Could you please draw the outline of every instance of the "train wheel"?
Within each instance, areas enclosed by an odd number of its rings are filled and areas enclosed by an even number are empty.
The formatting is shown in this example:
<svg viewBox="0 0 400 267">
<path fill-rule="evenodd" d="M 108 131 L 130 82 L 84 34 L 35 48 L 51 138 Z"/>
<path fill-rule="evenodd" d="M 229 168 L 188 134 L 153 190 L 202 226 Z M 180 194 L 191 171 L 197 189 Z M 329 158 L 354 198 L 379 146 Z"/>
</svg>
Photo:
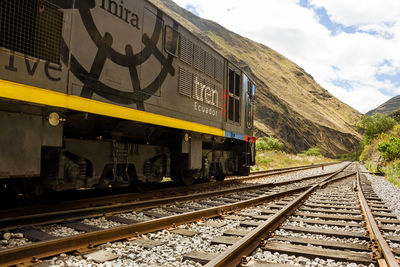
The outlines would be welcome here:
<svg viewBox="0 0 400 267">
<path fill-rule="evenodd" d="M 156 184 L 154 183 L 144 183 L 140 181 L 136 180 L 134 184 L 132 188 L 133 188 L 140 192 L 144 192 L 149 191 L 155 188 Z"/>
<path fill-rule="evenodd" d="M 192 176 L 186 175 L 185 175 L 182 177 L 181 178 L 182 185 L 183 184 L 187 186 L 191 185 L 193 184 L 195 180 Z"/>
<path fill-rule="evenodd" d="M 226 175 L 222 173 L 218 174 L 213 178 L 217 181 L 224 181 L 224 180 L 226 177 Z"/>
<path fill-rule="evenodd" d="M 192 185 L 195 181 L 199 179 L 201 175 L 201 171 L 199 170 L 190 170 L 188 171 L 184 171 L 183 173 L 183 177 L 182 175 L 181 180 L 183 184 L 189 186 L 187 185 Z"/>
<path fill-rule="evenodd" d="M 97 184 L 96 188 L 102 190 L 104 190 L 108 188 L 111 184 L 111 179 L 106 176 L 101 176 L 101 177 L 98 184 Z"/>
<path fill-rule="evenodd" d="M 216 174 L 214 175 L 214 179 L 217 181 L 222 181 L 226 178 L 226 174 L 223 171 L 222 166 L 221 164 L 217 164 L 216 167 Z"/>
<path fill-rule="evenodd" d="M 154 183 L 145 183 L 139 180 L 134 165 L 130 165 L 128 168 L 126 175 L 128 176 L 129 184 L 129 185 L 132 190 L 136 190 L 140 192 L 143 192 L 151 190 L 155 186 Z"/>
<path fill-rule="evenodd" d="M 171 178 L 181 184 L 188 186 L 193 184 L 196 180 L 200 178 L 201 174 L 200 170 L 185 170 L 185 171 L 180 168 L 176 170 L 175 170 Z"/>
</svg>

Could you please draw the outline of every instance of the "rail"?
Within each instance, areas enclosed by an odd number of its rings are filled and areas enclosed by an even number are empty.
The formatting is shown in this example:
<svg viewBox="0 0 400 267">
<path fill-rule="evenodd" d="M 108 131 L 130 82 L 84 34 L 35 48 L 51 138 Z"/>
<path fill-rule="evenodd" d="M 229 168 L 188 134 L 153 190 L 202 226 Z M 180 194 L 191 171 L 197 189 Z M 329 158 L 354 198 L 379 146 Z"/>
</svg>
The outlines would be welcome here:
<svg viewBox="0 0 400 267">
<path fill-rule="evenodd" d="M 14 227 L 19 226 L 25 226 L 33 224 L 40 224 L 41 222 L 50 223 L 56 223 L 64 220 L 67 218 L 79 219 L 89 216 L 100 216 L 103 214 L 118 212 L 125 212 L 137 209 L 152 208 L 161 205 L 170 204 L 175 202 L 182 201 L 201 199 L 245 191 L 259 189 L 267 187 L 280 186 L 288 184 L 307 180 L 333 174 L 333 172 L 304 177 L 292 180 L 269 183 L 245 186 L 238 188 L 232 188 L 217 190 L 213 192 L 207 192 L 182 195 L 183 196 L 164 197 L 155 199 L 138 201 L 93 207 L 89 207 L 41 213 L 30 215 L 11 216 L 6 218 L 0 218 L 0 230 L 8 230 L 7 226 L 11 225 Z"/>
<path fill-rule="evenodd" d="M 365 197 L 363 193 L 360 181 L 360 175 L 357 171 L 357 180 L 356 182 L 357 186 L 356 188 L 359 199 L 366 224 L 366 225 L 370 239 L 373 243 L 371 247 L 375 255 L 378 262 L 379 266 L 383 266 L 398 267 L 399 265 L 392 251 L 386 241 L 383 237 L 375 221 L 374 217 Z"/>
</svg>

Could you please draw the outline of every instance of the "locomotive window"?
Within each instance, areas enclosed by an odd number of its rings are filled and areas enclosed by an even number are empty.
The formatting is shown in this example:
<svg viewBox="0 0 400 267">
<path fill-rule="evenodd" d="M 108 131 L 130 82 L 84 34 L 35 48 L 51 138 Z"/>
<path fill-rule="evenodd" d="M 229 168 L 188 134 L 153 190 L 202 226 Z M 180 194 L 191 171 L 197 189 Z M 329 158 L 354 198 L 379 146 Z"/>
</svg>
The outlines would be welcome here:
<svg viewBox="0 0 400 267">
<path fill-rule="evenodd" d="M 230 69 L 229 70 L 229 86 L 228 84 L 229 92 L 228 114 L 228 119 L 237 123 L 240 123 L 240 105 L 241 95 L 240 97 L 241 88 L 240 75 L 238 74 L 234 71 Z"/>
<path fill-rule="evenodd" d="M 165 48 L 166 52 L 175 56 L 178 56 L 179 46 L 180 36 L 178 32 L 173 29 L 169 26 L 166 26 L 165 31 Z"/>
<path fill-rule="evenodd" d="M 237 99 L 235 99 L 235 122 L 239 122 L 240 120 L 240 101 Z"/>
<path fill-rule="evenodd" d="M 247 124 L 247 128 L 252 128 L 253 126 L 253 101 L 255 90 L 255 86 L 250 80 L 249 81 L 245 75 L 244 74 L 243 83 L 245 88 L 242 89 L 246 91 L 247 91 L 246 98 L 246 104 Z"/>
<path fill-rule="evenodd" d="M 246 105 L 247 105 L 247 128 L 252 128 L 253 126 L 253 106 L 251 100 L 249 100 Z"/>
<path fill-rule="evenodd" d="M 234 93 L 234 86 L 235 86 L 234 82 L 234 78 L 235 74 L 233 70 L 229 69 L 229 93 Z"/>
<path fill-rule="evenodd" d="M 235 82 L 235 94 L 236 96 L 240 97 L 240 75 L 236 74 L 235 77 L 236 81 Z"/>
<path fill-rule="evenodd" d="M 233 121 L 234 113 L 234 108 L 233 110 L 234 104 L 234 98 L 230 96 L 229 99 L 229 108 L 228 119 L 232 121 Z"/>
<path fill-rule="evenodd" d="M 251 98 L 254 98 L 255 94 L 255 86 L 252 82 L 251 84 L 250 95 Z"/>
<path fill-rule="evenodd" d="M 20 53 L 59 64 L 61 49 L 63 13 L 54 6 L 49 4 L 45 1 L 41 0 L 22 0 L 18 1 L 12 0 L 1 0 L 0 9 L 0 46 Z"/>
</svg>

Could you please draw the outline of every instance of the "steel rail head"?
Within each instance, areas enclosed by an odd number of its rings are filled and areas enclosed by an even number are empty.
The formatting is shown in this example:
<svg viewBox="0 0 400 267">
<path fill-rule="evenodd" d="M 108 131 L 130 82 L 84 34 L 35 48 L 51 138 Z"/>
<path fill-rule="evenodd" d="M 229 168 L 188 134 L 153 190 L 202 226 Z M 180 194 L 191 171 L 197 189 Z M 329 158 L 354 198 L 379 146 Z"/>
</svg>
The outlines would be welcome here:
<svg viewBox="0 0 400 267">
<path fill-rule="evenodd" d="M 357 170 L 357 191 L 362 211 L 366 222 L 366 226 L 368 230 L 368 233 L 372 242 L 378 246 L 372 246 L 373 249 L 378 249 L 378 251 L 375 251 L 378 258 L 377 258 L 379 266 L 399 267 L 399 264 L 396 259 L 391 249 L 386 241 L 383 237 L 375 220 L 371 210 L 368 205 L 367 201 L 363 193 L 360 180 L 360 175 Z M 384 261 L 381 260 L 384 259 Z"/>
<path fill-rule="evenodd" d="M 312 168 L 318 168 L 322 166 L 322 165 L 326 166 L 338 164 L 343 163 L 341 162 L 327 162 L 329 163 L 325 163 L 306 165 L 302 166 L 290 167 L 275 169 L 266 170 L 262 171 L 255 171 L 250 173 L 253 174 L 259 174 L 264 173 L 266 174 L 270 172 L 276 172 L 288 170 L 294 170 L 292 171 L 299 170 L 304 170 Z"/>
<path fill-rule="evenodd" d="M 18 264 L 25 262 L 30 262 L 34 257 L 37 259 L 75 250 L 88 247 L 89 243 L 93 246 L 113 241 L 120 240 L 131 237 L 136 234 L 143 234 L 168 228 L 174 226 L 197 221 L 203 218 L 210 218 L 220 216 L 221 213 L 233 211 L 239 208 L 243 208 L 262 203 L 267 200 L 281 197 L 290 193 L 297 193 L 309 189 L 311 186 L 304 186 L 268 195 L 261 196 L 253 199 L 240 201 L 235 203 L 182 214 L 174 215 L 136 224 L 117 227 L 94 232 L 87 233 L 80 235 L 46 241 L 0 251 L 0 266 L 6 266 Z"/>
<path fill-rule="evenodd" d="M 356 172 L 352 172 L 343 176 L 334 178 L 334 176 L 333 176 L 328 180 L 326 180 L 320 183 L 319 186 L 320 187 L 322 188 L 327 185 L 327 184 L 332 182 L 341 180 L 352 176 L 356 175 Z"/>
<path fill-rule="evenodd" d="M 253 179 L 263 177 L 271 176 L 288 173 L 296 171 L 299 171 L 311 169 L 323 166 L 324 165 L 325 166 L 338 164 L 341 162 L 330 162 L 332 163 L 319 164 L 302 166 L 296 167 L 292 167 L 279 169 L 273 170 L 261 171 L 250 173 L 253 174 L 243 179 Z"/>
<path fill-rule="evenodd" d="M 319 183 L 319 187 L 323 187 L 325 186 L 332 181 L 333 177 L 334 177 L 345 170 L 348 167 L 353 163 L 351 162 L 349 163 L 339 170 L 335 172 L 331 175 L 330 175 L 321 182 Z M 346 178 L 347 177 L 355 174 L 355 172 L 351 173 L 350 174 L 343 177 L 337 178 L 338 179 Z"/>
<path fill-rule="evenodd" d="M 254 184 L 240 188 L 232 188 L 220 190 L 212 192 L 205 192 L 179 196 L 175 196 L 158 199 L 146 200 L 131 202 L 126 202 L 109 205 L 105 208 L 102 206 L 95 206 L 88 208 L 80 208 L 71 210 L 48 212 L 40 214 L 26 215 L 9 218 L 0 218 L 0 230 L 6 230 L 8 225 L 12 225 L 15 229 L 16 226 L 29 226 L 36 223 L 37 224 L 42 222 L 49 223 L 47 222 L 56 223 L 65 219 L 65 217 L 78 219 L 86 216 L 97 216 L 105 213 L 122 212 L 140 208 L 150 208 L 166 204 L 173 202 L 206 198 L 232 193 L 261 188 L 275 186 L 279 186 L 304 180 L 311 179 L 336 173 L 331 172 L 317 175 L 303 177 L 289 181 L 272 182 L 260 184 Z"/>
<path fill-rule="evenodd" d="M 245 180 L 250 180 L 272 176 L 276 175 L 280 175 L 291 172 L 293 171 L 282 171 L 280 172 L 273 173 L 259 174 L 253 175 L 241 178 L 232 179 L 233 181 L 237 181 L 239 182 Z M 330 172 L 328 173 L 324 173 L 317 175 L 314 176 L 325 176 L 333 173 L 335 172 Z M 306 169 L 301 169 L 304 170 Z"/>
</svg>

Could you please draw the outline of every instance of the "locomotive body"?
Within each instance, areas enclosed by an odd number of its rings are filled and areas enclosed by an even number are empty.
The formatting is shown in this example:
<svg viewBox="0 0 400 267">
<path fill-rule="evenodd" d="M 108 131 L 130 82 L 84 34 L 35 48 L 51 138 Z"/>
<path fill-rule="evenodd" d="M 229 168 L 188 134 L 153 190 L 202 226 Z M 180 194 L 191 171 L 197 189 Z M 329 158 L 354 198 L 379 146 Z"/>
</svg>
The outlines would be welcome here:
<svg viewBox="0 0 400 267">
<path fill-rule="evenodd" d="M 255 86 L 243 72 L 147 0 L 126 1 L 114 0 L 2 0 L 0 7 L 0 157 L 0 183 L 15 187 L 17 191 L 50 189 L 59 190 L 97 186 L 101 188 L 161 181 L 165 175 L 189 185 L 197 179 L 212 177 L 222 181 L 226 175 L 247 175 L 256 158 L 253 133 L 253 107 Z"/>
</svg>

